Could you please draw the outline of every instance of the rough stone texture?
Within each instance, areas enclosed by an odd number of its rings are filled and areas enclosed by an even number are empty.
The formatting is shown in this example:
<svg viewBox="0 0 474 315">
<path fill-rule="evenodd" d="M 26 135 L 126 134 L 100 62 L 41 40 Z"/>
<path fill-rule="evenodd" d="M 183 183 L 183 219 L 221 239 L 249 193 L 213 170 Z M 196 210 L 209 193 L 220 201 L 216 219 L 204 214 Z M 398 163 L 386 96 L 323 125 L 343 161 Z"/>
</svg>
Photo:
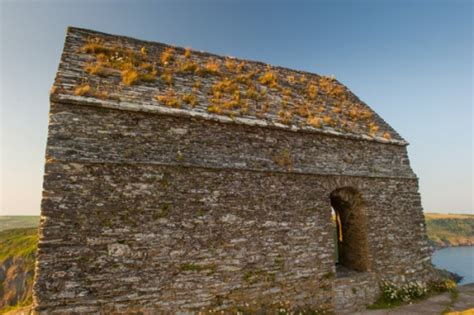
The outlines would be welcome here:
<svg viewBox="0 0 474 315">
<path fill-rule="evenodd" d="M 301 133 L 251 126 L 221 123 L 199 119 L 184 119 L 180 117 L 151 115 L 146 113 L 135 113 L 84 106 L 62 105 L 53 102 L 51 110 L 47 156 L 51 158 L 72 161 L 90 162 L 139 163 L 198 166 L 202 167 L 261 170 L 272 171 L 286 171 L 290 168 L 294 173 L 331 174 L 341 174 L 358 176 L 416 178 L 410 167 L 405 147 L 396 145 L 382 146 L 376 142 L 347 139 L 313 133 Z"/>
<path fill-rule="evenodd" d="M 337 277 L 334 282 L 334 287 L 337 313 L 343 313 L 347 312 L 351 313 L 355 311 L 365 309 L 368 301 L 373 301 L 377 299 L 380 290 L 378 286 L 373 284 L 378 282 L 376 273 L 370 272 L 366 272 L 362 273 L 349 271 L 349 272 Z"/>
<path fill-rule="evenodd" d="M 347 308 L 357 309 L 375 299 L 381 278 L 399 282 L 431 279 L 432 270 L 417 180 L 409 165 L 405 144 L 402 140 L 389 142 L 316 132 L 233 121 L 223 121 L 209 117 L 143 109 L 143 104 L 121 107 L 101 102 L 81 101 L 81 98 L 53 96 L 51 106 L 34 298 L 35 311 L 42 313 L 158 313 L 207 310 L 267 309 L 280 302 L 288 302 L 292 309 L 333 310 Z M 342 187 L 351 187 L 359 193 L 364 203 L 359 212 L 365 215 L 368 271 L 361 273 L 336 274 L 334 258 L 334 229 L 331 220 L 331 192 Z"/>
<path fill-rule="evenodd" d="M 172 62 L 167 66 L 160 64 L 159 60 L 164 51 L 170 48 L 174 50 L 173 56 L 177 61 L 184 62 L 184 49 L 160 43 L 148 42 L 121 36 L 115 36 L 88 30 L 69 28 L 59 68 L 51 96 L 55 101 L 66 101 L 99 106 L 139 111 L 147 111 L 204 118 L 218 121 L 252 125 L 260 125 L 273 128 L 308 131 L 359 139 L 371 140 L 384 143 L 408 144 L 405 140 L 366 104 L 362 101 L 347 88 L 336 80 L 330 80 L 343 90 L 340 97 L 328 95 L 318 82 L 325 77 L 312 73 L 273 66 L 260 62 L 231 58 L 237 64 L 243 61 L 245 65 L 242 71 L 237 73 L 226 70 L 225 62 L 230 58 L 198 51 L 192 51 L 189 59 L 203 67 L 209 60 L 219 64 L 219 75 L 198 75 L 192 72 L 181 72 Z M 91 39 L 98 39 L 104 42 L 104 47 L 125 49 L 138 54 L 144 48 L 147 52 L 147 59 L 155 66 L 159 76 L 169 71 L 174 71 L 172 77 L 174 81 L 171 88 L 176 95 L 191 93 L 197 81 L 201 85 L 195 94 L 198 103 L 194 106 L 182 104 L 180 108 L 165 107 L 155 97 L 170 90 L 170 86 L 160 78 L 152 82 L 142 83 L 130 86 L 121 84 L 120 73 L 117 69 L 109 69 L 112 74 L 99 76 L 86 72 L 85 68 L 97 61 L 93 54 L 84 53 L 83 49 Z M 265 97 L 258 102 L 247 96 L 248 84 L 238 83 L 242 99 L 248 102 L 248 110 L 245 114 L 238 110 L 230 110 L 231 115 L 209 113 L 207 108 L 211 104 L 210 97 L 213 85 L 220 83 L 227 78 L 233 79 L 242 74 L 254 73 L 258 78 L 269 69 L 278 77 L 279 88 L 269 88 L 254 78 L 251 85 L 259 90 L 265 90 Z M 340 122 L 350 119 L 345 110 L 338 112 L 335 108 L 340 107 L 343 103 L 348 105 L 347 110 L 352 108 L 366 110 L 372 115 L 370 121 L 378 126 L 376 133 L 370 133 L 368 126 L 369 120 L 363 119 L 354 119 L 348 128 L 342 128 L 343 124 L 323 124 L 317 128 L 308 124 L 305 116 L 298 115 L 298 106 L 308 102 L 322 110 L 317 110 L 317 115 L 331 117 L 333 121 Z M 75 88 L 86 83 L 99 92 L 81 96 L 75 95 Z M 282 123 L 278 112 L 283 108 L 293 112 L 294 118 L 287 123 Z M 318 90 L 316 99 L 308 99 L 306 87 L 313 82 Z M 267 103 L 269 110 L 261 115 L 257 114 Z M 287 99 L 283 94 L 285 89 L 291 90 L 291 95 Z M 288 82 L 289 75 L 295 78 L 298 82 L 292 83 Z M 386 131 L 391 136 L 387 139 L 382 136 Z M 304 75 L 305 84 L 298 81 Z"/>
</svg>

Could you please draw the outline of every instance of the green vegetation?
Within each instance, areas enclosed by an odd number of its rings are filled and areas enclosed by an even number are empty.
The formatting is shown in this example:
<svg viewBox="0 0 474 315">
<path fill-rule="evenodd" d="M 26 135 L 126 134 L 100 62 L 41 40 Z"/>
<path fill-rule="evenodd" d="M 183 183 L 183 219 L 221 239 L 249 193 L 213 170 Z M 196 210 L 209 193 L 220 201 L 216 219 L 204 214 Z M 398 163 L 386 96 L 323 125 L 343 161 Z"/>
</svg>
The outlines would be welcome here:
<svg viewBox="0 0 474 315">
<path fill-rule="evenodd" d="M 4 313 L 11 310 L 29 305 L 32 302 L 31 293 L 33 282 L 35 259 L 35 253 L 38 239 L 36 228 L 19 228 L 0 232 L 0 265 L 4 270 L 4 275 L 0 284 L 0 305 L 4 305 L 0 309 L 0 313 Z M 22 278 L 24 274 L 26 281 L 18 284 L 17 277 Z M 32 223 L 27 220 L 26 223 L 27 225 Z M 10 267 L 14 271 L 10 273 Z"/>
<path fill-rule="evenodd" d="M 470 245 L 474 245 L 474 215 L 441 214 L 426 213 L 425 216 L 428 237 L 431 245 L 438 247 Z"/>
<path fill-rule="evenodd" d="M 444 279 L 442 280 L 430 282 L 426 284 L 419 282 L 413 282 L 407 283 L 401 286 L 398 286 L 394 283 L 390 281 L 382 281 L 380 285 L 381 293 L 376 302 L 368 307 L 368 309 L 382 309 L 395 307 L 415 301 L 425 299 L 433 295 L 448 291 L 451 292 L 452 296 L 457 294 L 456 287 L 456 283 L 450 279 Z"/>
<path fill-rule="evenodd" d="M 24 228 L 22 229 L 17 229 L 4 231 L 0 232 L 0 262 L 3 263 L 6 259 L 11 258 L 16 258 L 21 257 L 30 260 L 34 261 L 34 254 L 36 249 L 38 237 L 37 236 L 37 228 Z"/>
<path fill-rule="evenodd" d="M 0 232 L 2 231 L 19 228 L 30 228 L 37 227 L 39 223 L 39 216 L 0 216 Z"/>
</svg>

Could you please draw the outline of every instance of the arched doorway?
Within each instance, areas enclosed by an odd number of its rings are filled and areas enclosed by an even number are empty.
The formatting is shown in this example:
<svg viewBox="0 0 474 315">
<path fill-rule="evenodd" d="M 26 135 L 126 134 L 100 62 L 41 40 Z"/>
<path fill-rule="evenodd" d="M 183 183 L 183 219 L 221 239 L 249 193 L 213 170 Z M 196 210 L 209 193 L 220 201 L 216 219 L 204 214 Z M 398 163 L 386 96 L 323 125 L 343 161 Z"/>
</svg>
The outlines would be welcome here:
<svg viewBox="0 0 474 315">
<path fill-rule="evenodd" d="M 335 213 L 336 226 L 337 232 L 337 258 L 336 260 L 337 264 L 350 270 L 361 271 L 366 271 L 370 269 L 369 252 L 367 238 L 367 221 L 364 208 L 364 203 L 361 195 L 354 187 L 343 187 L 335 190 L 330 193 L 330 199 L 331 205 Z"/>
</svg>

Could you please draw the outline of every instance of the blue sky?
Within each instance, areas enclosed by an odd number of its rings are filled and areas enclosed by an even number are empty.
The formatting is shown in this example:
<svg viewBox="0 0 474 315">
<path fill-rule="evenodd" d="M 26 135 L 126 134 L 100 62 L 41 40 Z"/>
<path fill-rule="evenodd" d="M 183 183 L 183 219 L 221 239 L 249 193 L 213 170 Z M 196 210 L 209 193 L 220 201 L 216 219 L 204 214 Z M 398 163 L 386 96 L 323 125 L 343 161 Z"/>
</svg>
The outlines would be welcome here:
<svg viewBox="0 0 474 315">
<path fill-rule="evenodd" d="M 48 118 L 48 97 L 60 56 L 67 26 L 75 26 L 182 46 L 304 70 L 326 75 L 334 75 L 373 108 L 411 143 L 408 148 L 412 166 L 420 179 L 420 190 L 425 211 L 470 213 L 473 209 L 473 101 L 473 1 L 232 1 L 228 0 L 200 1 L 10 1 L 0 0 L 1 46 L 1 197 L 0 214 L 39 214 Z"/>
</svg>

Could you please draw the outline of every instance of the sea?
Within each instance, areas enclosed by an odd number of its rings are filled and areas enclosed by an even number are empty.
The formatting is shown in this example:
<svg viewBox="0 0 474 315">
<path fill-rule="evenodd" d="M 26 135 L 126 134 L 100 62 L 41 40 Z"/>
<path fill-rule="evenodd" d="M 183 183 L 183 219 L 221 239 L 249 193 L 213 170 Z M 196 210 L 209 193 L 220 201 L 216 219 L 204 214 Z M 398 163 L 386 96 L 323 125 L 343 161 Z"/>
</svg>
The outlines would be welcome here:
<svg viewBox="0 0 474 315">
<path fill-rule="evenodd" d="M 464 277 L 459 284 L 474 283 L 474 246 L 460 246 L 458 247 L 449 247 L 437 250 L 433 253 L 432 260 L 433 264 L 437 267 L 456 273 Z"/>
</svg>

